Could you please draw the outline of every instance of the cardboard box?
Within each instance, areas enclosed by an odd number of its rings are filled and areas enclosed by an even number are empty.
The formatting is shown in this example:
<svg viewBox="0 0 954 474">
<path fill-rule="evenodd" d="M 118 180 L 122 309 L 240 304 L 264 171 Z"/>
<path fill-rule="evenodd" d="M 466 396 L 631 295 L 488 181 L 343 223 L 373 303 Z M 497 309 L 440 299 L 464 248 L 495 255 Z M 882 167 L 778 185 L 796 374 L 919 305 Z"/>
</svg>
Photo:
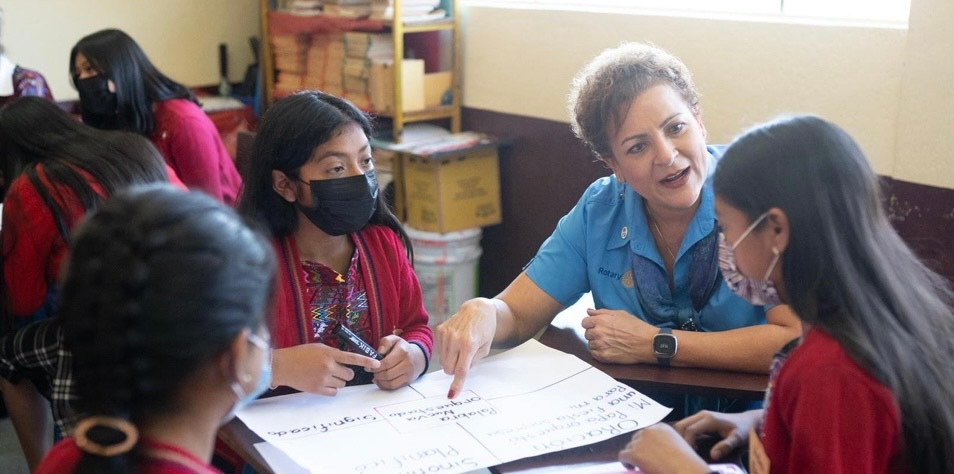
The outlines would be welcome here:
<svg viewBox="0 0 954 474">
<path fill-rule="evenodd" d="M 443 233 L 498 224 L 502 221 L 500 196 L 499 167 L 497 149 L 495 145 L 477 147 L 429 157 L 404 153 L 402 157 L 403 188 L 405 217 L 410 226 L 423 231 Z"/>
<path fill-rule="evenodd" d="M 370 74 L 368 87 L 373 109 L 376 113 L 393 113 L 394 73 L 392 61 L 379 61 L 375 60 L 372 64 Z M 403 59 L 401 71 L 402 92 L 402 109 L 406 112 L 421 110 L 425 108 L 424 78 L 424 59 Z"/>
<path fill-rule="evenodd" d="M 424 93 L 425 107 L 430 108 L 442 105 L 451 105 L 452 99 L 452 94 L 451 90 L 452 84 L 452 74 L 449 70 L 442 72 L 430 73 L 424 75 Z"/>
</svg>

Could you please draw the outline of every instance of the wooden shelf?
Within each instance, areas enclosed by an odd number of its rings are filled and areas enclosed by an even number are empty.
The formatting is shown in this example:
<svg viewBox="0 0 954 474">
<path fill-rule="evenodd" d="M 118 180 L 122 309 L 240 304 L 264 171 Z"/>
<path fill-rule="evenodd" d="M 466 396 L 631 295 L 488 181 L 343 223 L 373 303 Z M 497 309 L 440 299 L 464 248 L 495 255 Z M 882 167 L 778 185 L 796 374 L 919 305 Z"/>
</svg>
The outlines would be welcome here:
<svg viewBox="0 0 954 474">
<path fill-rule="evenodd" d="M 446 18 L 420 22 L 403 22 L 399 14 L 391 21 L 339 18 L 320 15 L 312 16 L 301 16 L 279 11 L 271 11 L 268 0 L 260 0 L 262 36 L 262 51 L 260 59 L 263 81 L 264 106 L 268 107 L 274 100 L 288 94 L 289 90 L 275 90 L 276 73 L 271 41 L 272 35 L 313 35 L 339 33 L 350 31 L 383 32 L 392 35 L 395 52 L 392 64 L 394 73 L 393 91 L 402 91 L 401 68 L 404 58 L 405 34 L 446 31 L 451 32 L 449 44 L 441 46 L 450 48 L 451 62 L 449 69 L 452 73 L 450 90 L 452 98 L 451 104 L 412 112 L 402 111 L 401 94 L 396 93 L 390 108 L 398 112 L 380 113 L 376 115 L 392 118 L 395 143 L 399 142 L 405 123 L 435 120 L 448 120 L 452 132 L 459 132 L 461 127 L 460 47 L 460 14 L 457 0 L 441 0 L 439 7 L 448 13 Z M 395 11 L 400 12 L 401 0 L 393 0 Z M 436 34 L 443 44 L 445 36 Z M 446 63 L 441 69 L 448 70 Z M 414 37 L 419 41 L 423 37 Z"/>
<path fill-rule="evenodd" d="M 440 119 L 447 119 L 452 118 L 456 113 L 454 106 L 442 106 L 435 108 L 431 108 L 415 111 L 407 111 L 403 113 L 404 121 L 408 123 Z M 388 112 L 382 113 L 374 113 L 381 117 L 388 117 L 393 118 L 395 114 Z"/>
<path fill-rule="evenodd" d="M 444 20 L 430 22 L 416 23 L 405 23 L 403 27 L 404 33 L 412 33 L 436 31 L 453 30 L 455 26 L 452 19 L 449 18 Z"/>
</svg>

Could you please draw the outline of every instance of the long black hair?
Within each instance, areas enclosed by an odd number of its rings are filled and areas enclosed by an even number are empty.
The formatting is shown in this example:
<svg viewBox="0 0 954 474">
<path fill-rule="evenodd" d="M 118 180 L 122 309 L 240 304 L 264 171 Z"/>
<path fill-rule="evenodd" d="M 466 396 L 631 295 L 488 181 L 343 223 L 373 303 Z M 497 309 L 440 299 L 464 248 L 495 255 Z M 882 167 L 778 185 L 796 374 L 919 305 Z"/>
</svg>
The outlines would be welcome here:
<svg viewBox="0 0 954 474">
<path fill-rule="evenodd" d="M 331 139 L 346 124 L 357 123 L 369 138 L 373 132 L 369 116 L 348 101 L 319 91 L 305 91 L 279 100 L 268 109 L 259 126 L 254 143 L 249 166 L 243 179 L 245 184 L 239 207 L 241 213 L 259 221 L 269 228 L 274 237 L 283 237 L 294 232 L 297 225 L 297 208 L 275 192 L 272 186 L 272 170 L 279 170 L 292 179 L 299 177 L 300 168 L 308 161 L 315 148 Z M 378 203 L 369 223 L 384 225 L 395 231 L 403 243 L 409 258 L 413 261 L 412 245 L 407 234 L 384 200 L 383 193 L 378 193 Z"/>
<path fill-rule="evenodd" d="M 78 122 L 54 104 L 38 97 L 20 97 L 0 110 L 0 166 L 8 188 L 12 181 L 23 173 L 52 211 L 62 236 L 67 237 L 69 215 L 63 207 L 65 190 L 72 192 L 87 211 L 92 209 L 107 195 L 132 184 L 168 180 L 162 157 L 151 144 L 143 143 L 144 138 L 119 135 L 123 132 L 106 132 L 97 130 Z M 83 174 L 88 174 L 101 189 L 98 193 Z M 45 182 L 57 185 L 52 191 Z"/>
<path fill-rule="evenodd" d="M 75 83 L 79 75 L 75 68 L 75 60 L 78 53 L 84 55 L 91 67 L 114 83 L 116 88 L 117 110 L 120 127 L 125 130 L 132 131 L 147 137 L 151 136 L 155 126 L 153 103 L 171 99 L 187 99 L 199 104 L 188 88 L 164 75 L 152 64 L 139 45 L 126 33 L 117 29 L 105 29 L 84 37 L 71 49 L 69 61 L 69 70 Z"/>
<path fill-rule="evenodd" d="M 720 162 L 715 175 L 715 190 L 718 196 L 753 219 L 774 206 L 784 210 L 791 228 L 787 249 L 782 256 L 784 285 L 791 305 L 800 318 L 834 337 L 857 363 L 892 391 L 899 404 L 906 455 L 911 473 L 950 473 L 950 457 L 954 449 L 954 295 L 947 281 L 924 266 L 893 229 L 882 207 L 879 182 L 860 147 L 844 130 L 817 117 L 803 116 L 773 122 L 745 133 L 731 145 Z"/>
<path fill-rule="evenodd" d="M 65 345 L 72 353 L 79 412 L 86 416 L 105 416 L 127 420 L 138 426 L 177 409 L 174 404 L 190 375 L 227 350 L 237 335 L 245 329 L 258 330 L 274 287 L 275 263 L 271 247 L 261 235 L 249 229 L 235 212 L 202 193 L 180 191 L 168 185 L 148 185 L 117 194 L 78 226 L 63 286 L 61 318 Z M 135 472 L 137 449 L 129 453 L 108 457 L 85 453 L 77 467 L 78 473 Z M 83 434 L 99 445 L 109 446 L 124 440 L 115 430 L 97 425 Z"/>
<path fill-rule="evenodd" d="M 123 132 L 106 132 L 97 130 L 78 122 L 49 101 L 36 97 L 20 97 L 0 109 L 0 166 L 4 179 L 3 198 L 7 200 L 16 198 L 7 195 L 11 185 L 18 179 L 26 180 L 50 211 L 62 240 L 68 244 L 70 229 L 74 219 L 68 207 L 71 202 L 78 202 L 86 212 L 96 207 L 108 196 L 121 189 L 134 184 L 168 180 L 161 155 L 145 138 Z M 9 221 L 2 224 L 7 228 L 30 223 Z M 4 248 L 11 248 L 17 242 L 7 241 Z M 7 299 L 5 285 L 1 285 L 3 297 Z M 8 305 L 1 305 L 5 313 Z M 4 259 L 0 255 L 0 267 Z"/>
</svg>

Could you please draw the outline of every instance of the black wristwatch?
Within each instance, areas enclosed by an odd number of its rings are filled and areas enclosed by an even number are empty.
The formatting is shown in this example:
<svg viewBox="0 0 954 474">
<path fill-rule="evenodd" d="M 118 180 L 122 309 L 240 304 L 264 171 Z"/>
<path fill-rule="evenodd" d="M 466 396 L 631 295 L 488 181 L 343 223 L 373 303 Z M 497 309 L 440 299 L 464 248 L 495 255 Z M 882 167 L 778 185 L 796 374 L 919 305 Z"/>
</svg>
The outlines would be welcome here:
<svg viewBox="0 0 954 474">
<path fill-rule="evenodd" d="M 672 334 L 672 328 L 661 328 L 659 332 L 653 339 L 653 351 L 659 365 L 663 367 L 669 367 L 671 360 L 676 354 L 678 346 L 676 336 Z"/>
</svg>

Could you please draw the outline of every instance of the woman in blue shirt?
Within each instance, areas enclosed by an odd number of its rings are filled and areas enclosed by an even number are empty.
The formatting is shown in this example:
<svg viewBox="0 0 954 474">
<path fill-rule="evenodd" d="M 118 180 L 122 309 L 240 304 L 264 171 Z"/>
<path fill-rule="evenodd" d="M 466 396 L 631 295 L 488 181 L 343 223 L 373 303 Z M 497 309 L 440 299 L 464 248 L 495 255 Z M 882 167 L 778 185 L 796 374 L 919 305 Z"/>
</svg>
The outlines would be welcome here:
<svg viewBox="0 0 954 474">
<path fill-rule="evenodd" d="M 558 312 L 592 290 L 596 308 L 589 310 L 582 323 L 594 359 L 610 363 L 652 363 L 757 372 L 767 372 L 773 353 L 802 332 L 797 318 L 788 308 L 766 300 L 755 306 L 734 295 L 719 273 L 717 229 L 710 178 L 720 151 L 707 145 L 698 97 L 687 69 L 680 60 L 655 47 L 630 42 L 600 54 L 576 76 L 571 90 L 570 107 L 573 130 L 614 174 L 595 181 L 549 237 L 522 273 L 495 299 L 476 298 L 465 302 L 452 318 L 437 328 L 437 338 L 442 368 L 456 376 L 448 394 L 452 398 L 461 391 L 468 368 L 493 347 L 508 347 L 524 342 L 549 323 Z"/>
</svg>

